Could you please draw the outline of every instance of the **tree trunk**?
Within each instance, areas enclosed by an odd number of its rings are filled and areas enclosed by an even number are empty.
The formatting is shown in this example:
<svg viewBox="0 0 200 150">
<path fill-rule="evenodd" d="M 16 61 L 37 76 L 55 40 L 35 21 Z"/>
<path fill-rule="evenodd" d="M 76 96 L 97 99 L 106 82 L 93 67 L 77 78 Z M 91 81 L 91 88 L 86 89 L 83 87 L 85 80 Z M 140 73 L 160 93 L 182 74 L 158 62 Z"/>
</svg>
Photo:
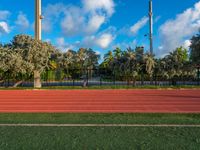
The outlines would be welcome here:
<svg viewBox="0 0 200 150">
<path fill-rule="evenodd" d="M 13 88 L 15 88 L 19 86 L 19 85 L 23 83 L 22 79 L 21 81 L 16 82 L 13 86 Z"/>
<path fill-rule="evenodd" d="M 36 70 L 34 72 L 34 88 L 41 88 L 42 86 L 41 81 L 40 72 Z"/>
<path fill-rule="evenodd" d="M 83 87 L 87 87 L 87 79 L 84 79 L 83 83 Z"/>
<path fill-rule="evenodd" d="M 133 78 L 133 87 L 137 86 L 136 85 L 136 80 L 137 79 Z"/>
</svg>

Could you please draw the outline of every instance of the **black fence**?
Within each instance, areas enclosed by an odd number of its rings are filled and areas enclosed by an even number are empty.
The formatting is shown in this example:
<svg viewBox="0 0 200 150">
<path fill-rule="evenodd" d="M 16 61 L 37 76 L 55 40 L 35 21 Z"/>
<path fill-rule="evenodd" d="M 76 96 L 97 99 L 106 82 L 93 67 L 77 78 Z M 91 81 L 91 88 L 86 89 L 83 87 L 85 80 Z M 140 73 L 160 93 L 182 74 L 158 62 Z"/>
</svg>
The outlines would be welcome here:
<svg viewBox="0 0 200 150">
<path fill-rule="evenodd" d="M 143 86 L 147 85 L 164 86 L 169 86 L 173 85 L 174 86 L 191 85 L 196 86 L 200 85 L 200 83 L 199 76 L 193 77 L 183 77 L 185 76 L 174 77 L 173 79 L 169 79 L 163 78 L 164 77 L 158 75 L 154 75 L 150 78 L 147 74 L 140 74 L 135 77 L 116 72 L 102 69 L 75 69 L 71 70 L 66 70 L 46 71 L 41 74 L 42 87 L 66 86 Z M 11 75 L 8 73 L 2 75 L 6 76 L 6 79 L 0 81 L 0 87 L 33 87 L 34 78 L 33 75 L 18 75 L 17 78 L 13 79 Z"/>
</svg>

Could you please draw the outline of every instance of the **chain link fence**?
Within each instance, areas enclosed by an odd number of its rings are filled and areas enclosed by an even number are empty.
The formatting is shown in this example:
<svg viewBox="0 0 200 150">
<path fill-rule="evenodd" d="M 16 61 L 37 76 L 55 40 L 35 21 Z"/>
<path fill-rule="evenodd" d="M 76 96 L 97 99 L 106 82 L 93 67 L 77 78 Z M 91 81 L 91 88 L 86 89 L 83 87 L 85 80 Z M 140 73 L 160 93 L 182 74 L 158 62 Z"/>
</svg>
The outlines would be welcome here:
<svg viewBox="0 0 200 150">
<path fill-rule="evenodd" d="M 136 77 L 125 75 L 118 73 L 116 74 L 114 71 L 102 69 L 75 69 L 71 70 L 64 70 L 46 71 L 41 74 L 41 79 L 43 87 L 69 86 L 84 86 L 82 87 L 91 86 L 143 86 L 147 85 L 164 86 L 169 86 L 173 85 L 174 86 L 191 85 L 196 86 L 200 85 L 199 75 L 198 74 L 196 78 L 192 77 L 177 76 L 172 79 L 168 79 L 161 77 L 163 76 L 154 75 L 150 78 L 148 75 L 144 74 L 137 75 Z M 0 80 L 0 87 L 33 87 L 34 78 L 33 75 L 18 75 L 17 78 L 12 78 L 12 76 L 8 73 L 4 74 L 3 74 L 7 78 L 3 80 Z"/>
</svg>

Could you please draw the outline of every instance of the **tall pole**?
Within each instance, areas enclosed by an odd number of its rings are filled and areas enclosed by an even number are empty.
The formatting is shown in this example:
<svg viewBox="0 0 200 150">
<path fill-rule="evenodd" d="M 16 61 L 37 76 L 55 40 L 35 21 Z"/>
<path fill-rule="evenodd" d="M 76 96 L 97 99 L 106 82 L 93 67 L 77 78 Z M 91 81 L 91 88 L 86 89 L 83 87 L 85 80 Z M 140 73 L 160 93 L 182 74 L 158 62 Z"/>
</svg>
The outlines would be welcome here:
<svg viewBox="0 0 200 150">
<path fill-rule="evenodd" d="M 35 39 L 37 40 L 41 40 L 41 22 L 42 18 L 41 13 L 41 0 L 35 0 Z M 41 78 L 41 74 L 39 70 L 35 69 L 34 72 L 34 88 L 40 88 L 42 87 Z"/>
<path fill-rule="evenodd" d="M 41 18 L 42 20 L 41 11 L 41 0 L 35 0 L 35 39 L 37 40 L 41 40 Z"/>
<path fill-rule="evenodd" d="M 154 52 L 153 51 L 153 9 L 152 0 L 149 0 L 149 30 L 150 34 L 149 32 L 150 47 L 150 53 L 152 56 Z"/>
</svg>

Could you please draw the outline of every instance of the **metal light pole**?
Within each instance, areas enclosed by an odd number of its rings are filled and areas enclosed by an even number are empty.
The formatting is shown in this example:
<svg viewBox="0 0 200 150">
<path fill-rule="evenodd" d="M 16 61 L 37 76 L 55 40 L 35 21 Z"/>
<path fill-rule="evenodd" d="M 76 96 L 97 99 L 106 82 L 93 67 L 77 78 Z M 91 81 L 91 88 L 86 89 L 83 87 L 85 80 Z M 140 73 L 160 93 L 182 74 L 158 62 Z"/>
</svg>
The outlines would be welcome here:
<svg viewBox="0 0 200 150">
<path fill-rule="evenodd" d="M 42 18 L 41 13 L 41 0 L 35 0 L 35 39 L 37 40 L 41 40 L 41 22 Z M 42 87 L 41 80 L 41 76 L 40 71 L 36 70 L 34 70 L 34 88 L 40 88 Z"/>
<path fill-rule="evenodd" d="M 150 53 L 152 56 L 154 52 L 153 51 L 153 9 L 152 0 L 149 0 L 149 32 L 150 46 Z"/>
<path fill-rule="evenodd" d="M 37 40 L 41 40 L 41 22 L 42 18 L 41 11 L 41 0 L 35 0 L 35 39 Z"/>
</svg>

